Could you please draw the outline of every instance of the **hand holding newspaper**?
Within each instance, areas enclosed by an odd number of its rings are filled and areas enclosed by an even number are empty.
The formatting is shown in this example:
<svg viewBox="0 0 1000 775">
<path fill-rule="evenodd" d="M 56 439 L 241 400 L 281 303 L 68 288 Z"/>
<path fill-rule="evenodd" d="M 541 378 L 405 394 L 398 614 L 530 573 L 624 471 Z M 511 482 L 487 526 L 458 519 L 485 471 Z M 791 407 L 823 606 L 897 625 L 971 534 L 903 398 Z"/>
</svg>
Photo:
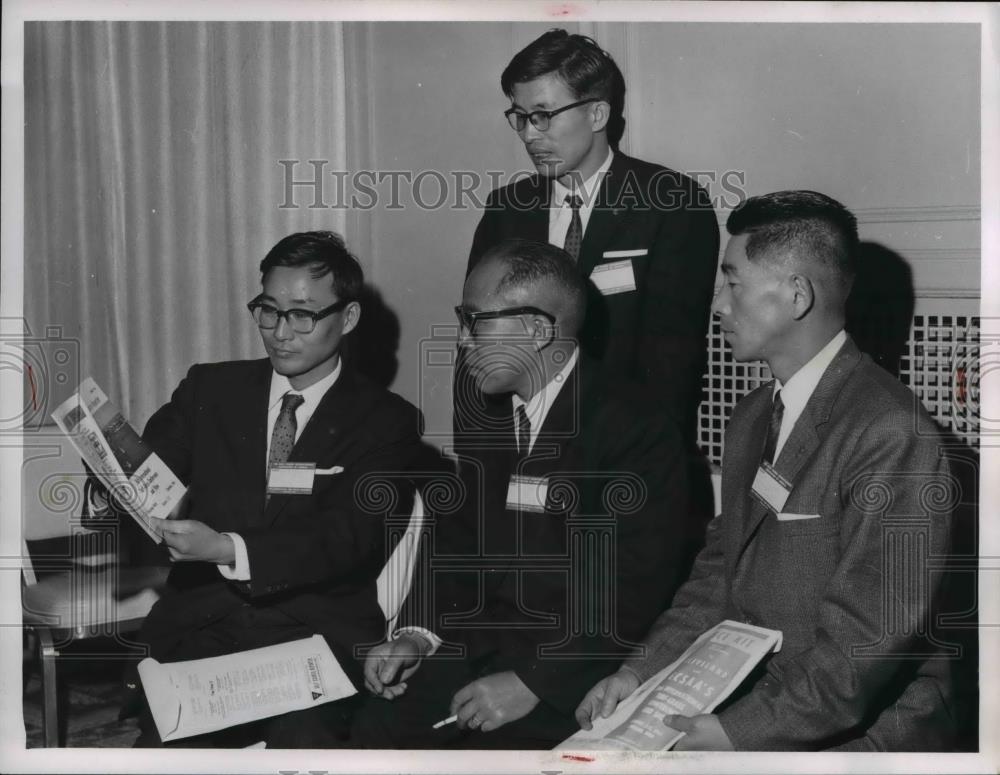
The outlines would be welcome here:
<svg viewBox="0 0 1000 775">
<path fill-rule="evenodd" d="M 710 712 L 729 696 L 759 662 L 770 652 L 780 650 L 783 633 L 726 619 L 703 634 L 674 662 L 653 676 L 622 702 L 608 718 L 594 718 L 592 729 L 579 731 L 556 747 L 557 751 L 625 750 L 636 751 L 669 750 L 684 734 L 665 725 L 662 720 L 669 715 L 693 716 Z"/>
<path fill-rule="evenodd" d="M 54 420 L 93 472 L 155 542 L 161 543 L 162 539 L 155 526 L 157 520 L 168 519 L 181 502 L 186 490 L 178 478 L 129 424 L 92 378 L 87 377 L 80 385 L 77 392 L 58 407 L 52 414 Z"/>
<path fill-rule="evenodd" d="M 157 729 L 163 742 L 207 733 L 352 696 L 356 691 L 321 635 L 314 635 L 309 638 L 217 657 L 163 664 L 151 658 L 144 659 L 137 667 Z"/>
</svg>

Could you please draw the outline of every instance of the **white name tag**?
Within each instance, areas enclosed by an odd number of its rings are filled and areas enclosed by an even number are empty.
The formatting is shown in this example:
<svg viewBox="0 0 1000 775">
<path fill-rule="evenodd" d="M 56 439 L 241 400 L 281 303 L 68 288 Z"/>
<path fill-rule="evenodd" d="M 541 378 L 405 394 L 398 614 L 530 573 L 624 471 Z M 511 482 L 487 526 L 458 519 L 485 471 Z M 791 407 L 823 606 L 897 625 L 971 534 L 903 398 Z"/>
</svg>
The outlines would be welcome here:
<svg viewBox="0 0 1000 775">
<path fill-rule="evenodd" d="M 316 471 L 315 463 L 286 463 L 272 467 L 269 472 L 267 490 L 268 494 L 312 494 L 314 478 Z"/>
<path fill-rule="evenodd" d="M 793 486 L 770 465 L 763 462 L 759 468 L 753 483 L 751 492 L 755 497 L 776 514 L 781 513 Z"/>
<path fill-rule="evenodd" d="M 606 251 L 602 254 L 605 259 L 624 258 L 636 257 L 643 256 L 648 254 L 648 249 L 633 249 L 629 250 L 620 250 Z"/>
<path fill-rule="evenodd" d="M 514 474 L 509 482 L 506 505 L 508 509 L 541 513 L 545 512 L 545 505 L 547 497 L 548 479 L 544 477 L 530 477 Z"/>
<path fill-rule="evenodd" d="M 602 264 L 595 267 L 589 277 L 602 295 L 612 295 L 636 290 L 635 279 L 631 259 Z"/>
<path fill-rule="evenodd" d="M 817 514 L 800 514 L 788 512 L 780 512 L 776 514 L 779 521 L 791 521 L 808 520 L 820 518 L 821 515 Z"/>
</svg>

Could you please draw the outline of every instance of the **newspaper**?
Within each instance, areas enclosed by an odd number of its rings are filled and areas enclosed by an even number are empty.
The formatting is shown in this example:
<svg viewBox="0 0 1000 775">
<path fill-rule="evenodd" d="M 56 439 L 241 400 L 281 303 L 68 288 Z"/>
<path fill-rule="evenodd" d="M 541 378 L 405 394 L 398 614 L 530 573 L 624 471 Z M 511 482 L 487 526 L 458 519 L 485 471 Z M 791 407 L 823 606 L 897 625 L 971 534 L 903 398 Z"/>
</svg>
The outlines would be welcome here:
<svg viewBox="0 0 1000 775">
<path fill-rule="evenodd" d="M 76 393 L 56 408 L 52 415 L 57 425 L 68 438 L 88 466 L 152 539 L 158 543 L 162 541 L 153 521 L 167 518 L 179 504 L 186 491 L 179 479 L 129 424 L 92 378 L 87 377 L 80 385 Z"/>
<path fill-rule="evenodd" d="M 594 719 L 592 730 L 581 730 L 556 747 L 557 751 L 627 750 L 634 751 L 669 750 L 684 734 L 664 725 L 663 720 L 666 715 L 692 716 L 710 712 L 732 692 L 769 652 L 781 650 L 782 632 L 725 620 L 701 635 L 678 659 L 645 682 L 632 695 L 621 702 L 610 717 Z"/>
<path fill-rule="evenodd" d="M 357 692 L 321 635 L 314 635 L 309 638 L 218 657 L 162 664 L 151 658 L 142 659 L 138 668 L 147 700 L 162 741 L 176 740 L 311 707 L 353 695 Z"/>
</svg>

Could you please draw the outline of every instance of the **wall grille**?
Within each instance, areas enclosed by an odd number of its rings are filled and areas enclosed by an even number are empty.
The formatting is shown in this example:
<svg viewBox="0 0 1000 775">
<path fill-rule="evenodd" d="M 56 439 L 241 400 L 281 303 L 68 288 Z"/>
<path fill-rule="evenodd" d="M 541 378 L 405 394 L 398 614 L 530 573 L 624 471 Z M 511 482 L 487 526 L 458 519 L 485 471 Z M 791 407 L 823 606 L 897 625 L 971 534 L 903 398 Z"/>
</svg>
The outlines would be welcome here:
<svg viewBox="0 0 1000 775">
<path fill-rule="evenodd" d="M 909 387 L 943 429 L 974 449 L 979 447 L 979 375 L 980 319 L 973 311 L 963 315 L 961 308 L 979 306 L 976 300 L 919 299 L 907 344 L 900 358 L 899 380 Z M 771 379 L 770 370 L 761 362 L 739 363 L 734 361 L 721 333 L 718 318 L 712 318 L 708 338 L 708 370 L 703 382 L 703 401 L 699 410 L 698 443 L 712 462 L 721 466 L 725 428 L 735 405 L 745 395 Z"/>
</svg>

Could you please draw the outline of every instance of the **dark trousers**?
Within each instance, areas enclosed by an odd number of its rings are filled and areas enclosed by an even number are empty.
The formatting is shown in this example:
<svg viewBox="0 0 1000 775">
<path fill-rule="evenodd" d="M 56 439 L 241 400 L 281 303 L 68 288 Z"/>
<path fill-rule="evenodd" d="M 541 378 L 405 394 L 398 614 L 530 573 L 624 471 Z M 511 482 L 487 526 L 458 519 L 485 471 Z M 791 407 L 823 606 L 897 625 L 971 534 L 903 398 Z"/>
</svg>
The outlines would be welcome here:
<svg viewBox="0 0 1000 775">
<path fill-rule="evenodd" d="M 349 724 L 361 697 L 357 695 L 338 701 L 197 736 L 164 743 L 161 739 L 144 695 L 139 717 L 140 735 L 133 746 L 140 748 L 157 747 L 194 748 L 242 748 L 264 740 L 269 748 L 343 748 L 349 731 Z M 312 630 L 274 609 L 247 605 L 204 628 L 190 632 L 173 648 L 165 661 L 172 662 L 214 657 L 312 636 Z"/>
<path fill-rule="evenodd" d="M 367 694 L 351 725 L 349 747 L 377 749 L 397 748 L 408 749 L 481 749 L 546 750 L 552 748 L 579 729 L 571 714 L 562 713 L 541 701 L 527 716 L 492 731 L 462 730 L 454 723 L 433 730 L 434 723 L 449 718 L 451 701 L 456 692 L 472 681 L 496 671 L 465 659 L 432 658 L 423 661 L 418 670 L 408 679 L 405 693 L 391 701 Z"/>
</svg>

